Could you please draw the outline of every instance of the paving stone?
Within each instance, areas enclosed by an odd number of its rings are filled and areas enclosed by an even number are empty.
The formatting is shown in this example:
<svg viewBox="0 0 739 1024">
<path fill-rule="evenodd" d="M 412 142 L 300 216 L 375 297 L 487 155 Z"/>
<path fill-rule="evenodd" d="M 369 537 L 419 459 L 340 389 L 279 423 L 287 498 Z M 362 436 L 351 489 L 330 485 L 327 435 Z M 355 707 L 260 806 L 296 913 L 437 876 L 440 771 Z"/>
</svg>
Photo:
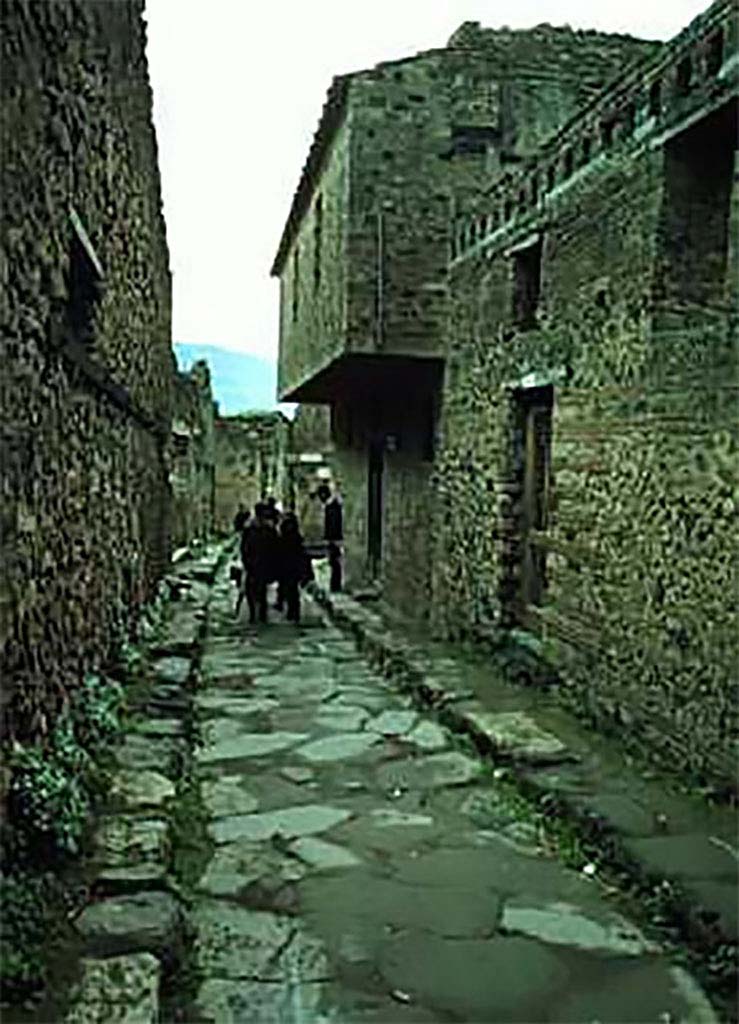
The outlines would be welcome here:
<svg viewBox="0 0 739 1024">
<path fill-rule="evenodd" d="M 319 1013 L 319 1007 L 324 995 L 325 986 L 320 983 L 306 983 L 287 980 L 279 983 L 211 978 L 202 985 L 197 995 L 195 1006 L 197 1019 L 205 1024 L 252 1024 L 269 1021 L 299 1024 L 309 1021 L 313 1024 L 329 1024 L 335 1020 L 333 1014 L 326 1016 Z"/>
<path fill-rule="evenodd" d="M 433 817 L 428 815 L 409 813 L 392 808 L 380 808 L 371 811 L 370 816 L 372 823 L 378 827 L 394 827 L 398 826 L 405 827 L 412 826 L 425 827 L 433 825 L 434 821 Z"/>
<path fill-rule="evenodd" d="M 410 731 L 407 738 L 415 746 L 425 751 L 431 752 L 443 750 L 448 744 L 448 734 L 441 726 L 430 720 L 423 720 Z"/>
<path fill-rule="evenodd" d="M 121 804 L 125 810 L 161 809 L 175 796 L 175 787 L 173 782 L 157 772 L 150 770 L 130 770 L 120 769 L 112 776 L 110 797 L 113 804 Z"/>
<path fill-rule="evenodd" d="M 584 797 L 575 797 L 573 801 L 575 806 L 622 834 L 634 837 L 645 837 L 653 835 L 657 830 L 654 815 L 632 798 L 627 795 L 615 793 L 595 793 Z"/>
<path fill-rule="evenodd" d="M 334 730 L 338 732 L 356 732 L 362 729 L 369 717 L 369 713 L 362 707 L 335 703 L 322 706 L 315 722 L 319 727 Z"/>
<path fill-rule="evenodd" d="M 636 956 L 659 952 L 660 947 L 646 939 L 636 927 L 617 915 L 600 913 L 596 918 L 592 909 L 586 914 L 580 908 L 566 903 L 554 902 L 533 906 L 523 900 L 509 900 L 504 906 L 500 928 L 509 933 L 516 933 L 539 939 L 548 943 L 597 952 L 606 952 L 618 956 Z"/>
<path fill-rule="evenodd" d="M 254 668 L 248 667 L 246 659 L 243 652 L 224 653 L 214 652 L 203 654 L 200 665 L 201 672 L 205 678 L 213 680 L 242 678 L 251 682 L 255 676 Z"/>
<path fill-rule="evenodd" d="M 387 702 L 387 695 L 373 685 L 372 689 L 362 686 L 345 685 L 339 682 L 339 697 L 333 702 L 333 706 L 359 706 L 364 708 L 368 711 L 381 711 Z M 367 682 L 373 682 L 369 678 Z"/>
<path fill-rule="evenodd" d="M 148 952 L 124 956 L 83 959 L 81 963 L 81 980 L 74 987 L 71 997 L 72 1005 L 64 1019 L 64 1024 L 156 1024 L 159 1018 L 159 1005 L 158 992 L 161 969 L 158 960 Z"/>
<path fill-rule="evenodd" d="M 633 959 L 620 963 L 617 971 L 598 970 L 596 965 L 574 977 L 569 985 L 551 1001 L 549 1019 L 557 1022 L 596 1021 L 602 1024 L 640 1024 L 647 1021 L 680 1022 L 686 1024 L 718 1024 L 719 1020 L 699 988 L 685 972 L 658 961 Z"/>
<path fill-rule="evenodd" d="M 158 819 L 144 819 L 126 816 L 113 816 L 100 820 L 93 838 L 94 857 L 102 864 L 109 867 L 127 867 L 149 863 L 165 864 L 168 854 L 168 834 L 166 822 Z"/>
<path fill-rule="evenodd" d="M 695 979 L 683 968 L 674 966 L 669 968 L 669 975 L 676 993 L 683 1003 L 684 1009 L 679 1016 L 681 1020 L 688 1021 L 692 1024 L 720 1024 L 719 1019 L 702 989 Z"/>
<path fill-rule="evenodd" d="M 688 896 L 701 908 L 714 916 L 724 936 L 730 941 L 735 942 L 739 941 L 739 896 L 736 883 L 684 880 L 683 885 Z"/>
<path fill-rule="evenodd" d="M 528 715 L 520 711 L 498 713 L 481 710 L 467 710 L 462 715 L 462 719 L 474 735 L 484 737 L 497 752 L 521 762 L 548 764 L 570 759 L 572 756 L 565 744 L 553 734 L 543 729 Z"/>
<path fill-rule="evenodd" d="M 301 860 L 312 867 L 321 870 L 352 867 L 359 865 L 361 861 L 355 854 L 341 846 L 309 836 L 305 836 L 292 842 L 289 849 Z"/>
<path fill-rule="evenodd" d="M 151 668 L 153 673 L 158 680 L 163 682 L 182 685 L 187 682 L 190 674 L 192 663 L 190 658 L 178 656 L 167 656 L 169 657 L 160 658 L 152 662 Z"/>
<path fill-rule="evenodd" d="M 167 718 L 173 716 L 184 717 L 189 709 L 189 696 L 178 686 L 161 684 L 153 687 L 150 691 L 147 700 L 146 709 L 149 714 Z"/>
<path fill-rule="evenodd" d="M 114 867 L 103 867 L 96 873 L 95 884 L 96 889 L 108 895 L 120 895 L 134 893 L 144 890 L 161 890 L 167 888 L 169 877 L 166 865 L 160 862 L 145 862 L 137 865 Z"/>
<path fill-rule="evenodd" d="M 218 820 L 209 827 L 209 832 L 216 843 L 225 843 L 240 839 L 252 841 L 263 841 L 278 835 L 288 839 L 325 831 L 350 817 L 352 812 L 343 809 L 319 805 L 300 805 L 257 814 L 240 815 Z"/>
<path fill-rule="evenodd" d="M 213 818 L 217 818 L 235 815 L 250 814 L 258 808 L 258 798 L 245 788 L 245 780 L 240 774 L 232 776 L 222 776 L 217 780 L 204 782 L 201 788 L 203 803 L 208 815 Z"/>
<path fill-rule="evenodd" d="M 431 789 L 449 786 L 465 785 L 478 778 L 483 769 L 479 760 L 471 758 L 457 751 L 450 752 L 435 754 L 404 761 L 395 761 L 381 765 L 377 772 L 378 783 L 386 789 Z"/>
<path fill-rule="evenodd" d="M 408 733 L 417 722 L 418 716 L 416 712 L 405 710 L 385 710 L 367 723 L 367 729 L 382 735 L 402 735 Z"/>
<path fill-rule="evenodd" d="M 624 845 L 634 857 L 644 865 L 647 871 L 654 875 L 669 878 L 722 881 L 737 884 L 737 857 L 720 845 L 711 842 L 709 837 L 704 835 L 671 835 L 642 839 L 627 839 Z"/>
<path fill-rule="evenodd" d="M 134 734 L 128 734 L 115 752 L 115 757 L 119 765 L 126 769 L 133 770 L 152 769 L 168 775 L 173 772 L 175 757 L 182 748 L 182 742 L 174 738 L 168 737 L 155 738 Z"/>
<path fill-rule="evenodd" d="M 245 716 L 261 712 L 269 712 L 280 706 L 279 702 L 273 699 L 253 696 L 234 696 L 232 691 L 225 691 L 221 694 L 210 691 L 196 696 L 193 701 L 199 710 L 220 712 L 224 715 Z"/>
<path fill-rule="evenodd" d="M 307 982 L 322 981 L 329 977 L 329 968 L 321 943 L 307 935 L 292 918 L 265 911 L 255 911 L 223 901 L 206 900 L 196 906 L 192 914 L 192 922 L 196 930 L 195 950 L 198 966 L 205 976 L 247 980 Z"/>
<path fill-rule="evenodd" d="M 378 735 L 363 733 L 346 733 L 315 740 L 297 749 L 295 753 L 312 762 L 327 762 L 340 761 L 359 756 L 365 752 L 378 742 Z"/>
<path fill-rule="evenodd" d="M 280 769 L 280 774 L 289 781 L 299 784 L 304 784 L 312 781 L 315 777 L 315 771 L 307 766 L 286 766 Z"/>
<path fill-rule="evenodd" d="M 158 736 L 183 736 L 183 723 L 178 719 L 157 718 L 137 723 L 135 728 L 137 732 L 143 735 Z"/>
<path fill-rule="evenodd" d="M 177 945 L 181 920 L 179 907 L 172 895 L 162 892 L 144 892 L 125 896 L 111 897 L 87 906 L 74 921 L 76 929 L 90 947 L 98 954 L 117 954 L 144 950 L 156 953 L 169 952 Z"/>
<path fill-rule="evenodd" d="M 151 650 L 154 655 L 169 655 L 186 656 L 192 652 L 196 644 L 202 625 L 202 619 L 189 609 L 175 613 L 169 622 L 165 624 L 163 634 L 154 644 Z"/>
<path fill-rule="evenodd" d="M 421 932 L 402 935 L 383 949 L 379 968 L 388 989 L 407 991 L 413 994 L 413 1000 L 433 1007 L 438 1014 L 453 1014 L 457 1020 L 478 1021 L 532 1022 L 549 1019 L 547 1009 L 552 999 L 568 981 L 568 971 L 555 952 L 533 941 L 518 938 L 446 939 Z"/>
<path fill-rule="evenodd" d="M 248 733 L 207 746 L 200 748 L 196 753 L 196 760 L 202 764 L 214 763 L 219 761 L 234 760 L 253 757 L 259 757 L 294 746 L 307 738 L 306 734 L 282 732 L 270 733 Z"/>
<path fill-rule="evenodd" d="M 198 890 L 213 896 L 237 896 L 249 887 L 266 879 L 286 884 L 298 881 L 304 877 L 306 868 L 300 861 L 264 843 L 241 841 L 222 845 L 218 847 L 197 885 Z"/>
</svg>

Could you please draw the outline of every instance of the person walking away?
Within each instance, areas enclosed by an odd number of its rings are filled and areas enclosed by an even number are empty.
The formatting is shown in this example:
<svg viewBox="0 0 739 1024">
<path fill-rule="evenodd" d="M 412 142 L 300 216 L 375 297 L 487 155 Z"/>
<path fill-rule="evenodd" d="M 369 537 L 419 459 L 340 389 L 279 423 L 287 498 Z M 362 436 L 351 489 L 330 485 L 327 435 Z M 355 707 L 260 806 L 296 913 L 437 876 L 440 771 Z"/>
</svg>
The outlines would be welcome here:
<svg viewBox="0 0 739 1024">
<path fill-rule="evenodd" d="M 266 498 L 265 504 L 266 506 L 266 517 L 276 531 L 279 533 L 279 528 L 282 517 L 282 512 L 275 497 L 271 495 Z M 285 599 L 280 578 L 278 576 L 276 600 L 274 606 L 275 610 L 282 611 L 284 607 Z"/>
<path fill-rule="evenodd" d="M 245 589 L 249 610 L 249 622 L 267 623 L 267 585 L 277 577 L 278 568 L 277 535 L 268 518 L 265 504 L 260 502 L 255 506 L 254 518 L 243 531 L 241 548 L 245 574 Z"/>
<path fill-rule="evenodd" d="M 342 553 L 343 531 L 343 503 L 339 489 L 338 482 L 335 482 L 333 493 L 326 502 L 324 509 L 324 536 L 328 544 L 328 557 L 330 572 L 330 592 L 340 592 L 342 588 Z"/>
<path fill-rule="evenodd" d="M 277 529 L 279 525 L 281 517 L 281 512 L 276 499 L 274 496 L 270 495 L 266 499 L 265 503 L 267 520 Z"/>
<path fill-rule="evenodd" d="M 297 517 L 291 513 L 286 513 L 283 518 L 280 531 L 280 584 L 286 607 L 286 616 L 289 621 L 300 623 L 300 588 L 306 585 L 313 577 L 312 565 L 299 528 Z"/>
</svg>

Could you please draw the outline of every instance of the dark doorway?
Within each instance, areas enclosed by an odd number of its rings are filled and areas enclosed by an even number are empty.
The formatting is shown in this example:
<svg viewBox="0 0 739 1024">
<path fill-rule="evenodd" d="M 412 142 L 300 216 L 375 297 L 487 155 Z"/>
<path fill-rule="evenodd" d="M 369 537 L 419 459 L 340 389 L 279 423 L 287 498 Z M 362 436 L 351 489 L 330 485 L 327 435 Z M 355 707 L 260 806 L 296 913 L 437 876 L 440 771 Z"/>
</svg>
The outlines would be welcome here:
<svg viewBox="0 0 739 1024">
<path fill-rule="evenodd" d="M 521 568 L 517 620 L 525 625 L 528 607 L 542 604 L 546 583 L 546 553 L 542 538 L 548 524 L 551 478 L 551 448 L 553 387 L 544 387 L 518 392 L 521 465 L 521 493 L 520 542 Z"/>
<path fill-rule="evenodd" d="M 384 463 L 384 440 L 371 440 L 369 448 L 368 475 L 368 514 L 367 529 L 368 551 L 368 564 L 370 575 L 374 578 L 379 575 L 382 555 L 382 527 L 383 503 L 382 482 Z"/>
<path fill-rule="evenodd" d="M 657 298 L 671 305 L 694 304 L 708 306 L 725 302 L 729 246 L 731 197 L 737 139 L 737 106 L 731 102 L 669 141 L 664 149 L 664 197 L 658 236 L 658 272 L 656 280 Z"/>
</svg>

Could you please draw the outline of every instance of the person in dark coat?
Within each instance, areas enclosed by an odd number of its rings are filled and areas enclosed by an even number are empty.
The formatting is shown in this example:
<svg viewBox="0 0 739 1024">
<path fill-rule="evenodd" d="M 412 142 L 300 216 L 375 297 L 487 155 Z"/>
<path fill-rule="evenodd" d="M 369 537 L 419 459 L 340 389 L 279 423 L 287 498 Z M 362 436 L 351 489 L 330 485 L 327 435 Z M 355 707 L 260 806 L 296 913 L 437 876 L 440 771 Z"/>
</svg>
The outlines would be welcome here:
<svg viewBox="0 0 739 1024">
<path fill-rule="evenodd" d="M 237 511 L 233 521 L 233 528 L 235 533 L 240 534 L 246 525 L 249 515 L 247 508 L 243 503 L 239 503 Z"/>
<path fill-rule="evenodd" d="M 261 623 L 267 623 L 267 587 L 278 575 L 277 535 L 266 514 L 266 506 L 260 502 L 255 506 L 254 517 L 247 525 L 242 534 L 241 552 L 245 573 L 245 589 L 249 610 L 249 622 L 254 623 L 258 618 Z"/>
<path fill-rule="evenodd" d="M 343 503 L 339 490 L 338 483 L 335 483 L 333 492 L 326 502 L 324 508 L 324 536 L 328 544 L 328 558 L 330 570 L 330 591 L 335 592 L 340 592 L 342 588 L 342 553 L 343 531 Z"/>
<path fill-rule="evenodd" d="M 299 528 L 297 517 L 292 513 L 286 513 L 282 520 L 280 531 L 280 584 L 286 607 L 287 621 L 300 622 L 300 587 L 304 586 L 314 577 L 310 557 L 307 552 Z"/>
</svg>

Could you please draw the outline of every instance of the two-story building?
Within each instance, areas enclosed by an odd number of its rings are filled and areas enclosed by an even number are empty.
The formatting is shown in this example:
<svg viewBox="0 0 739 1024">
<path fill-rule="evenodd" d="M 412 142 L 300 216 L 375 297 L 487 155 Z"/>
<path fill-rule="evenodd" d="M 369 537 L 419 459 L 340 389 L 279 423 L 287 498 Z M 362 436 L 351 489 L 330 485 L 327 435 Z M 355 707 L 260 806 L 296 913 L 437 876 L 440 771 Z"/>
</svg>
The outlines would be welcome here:
<svg viewBox="0 0 739 1024">
<path fill-rule="evenodd" d="M 452 296 L 442 423 L 444 446 L 437 461 L 434 497 L 432 609 L 435 626 L 442 635 L 463 635 L 491 627 L 524 630 L 560 672 L 562 695 L 594 721 L 617 730 L 672 765 L 718 779 L 731 779 L 736 767 L 737 708 L 735 686 L 738 588 L 736 575 L 739 258 L 739 190 L 737 186 L 737 9 L 729 0 L 719 0 L 658 53 L 625 72 L 516 169 L 491 178 L 456 226 L 449 282 Z"/>
<path fill-rule="evenodd" d="M 345 498 L 346 563 L 349 583 L 379 577 L 387 595 L 417 616 L 429 613 L 429 549 L 432 469 L 436 455 L 449 304 L 447 271 L 452 239 L 450 206 L 532 152 L 605 84 L 621 66 L 658 49 L 658 45 L 629 38 L 541 26 L 530 31 L 488 30 L 467 22 L 445 47 L 334 79 L 290 211 L 271 272 L 280 277 L 280 399 L 331 405 L 334 467 Z"/>
</svg>

